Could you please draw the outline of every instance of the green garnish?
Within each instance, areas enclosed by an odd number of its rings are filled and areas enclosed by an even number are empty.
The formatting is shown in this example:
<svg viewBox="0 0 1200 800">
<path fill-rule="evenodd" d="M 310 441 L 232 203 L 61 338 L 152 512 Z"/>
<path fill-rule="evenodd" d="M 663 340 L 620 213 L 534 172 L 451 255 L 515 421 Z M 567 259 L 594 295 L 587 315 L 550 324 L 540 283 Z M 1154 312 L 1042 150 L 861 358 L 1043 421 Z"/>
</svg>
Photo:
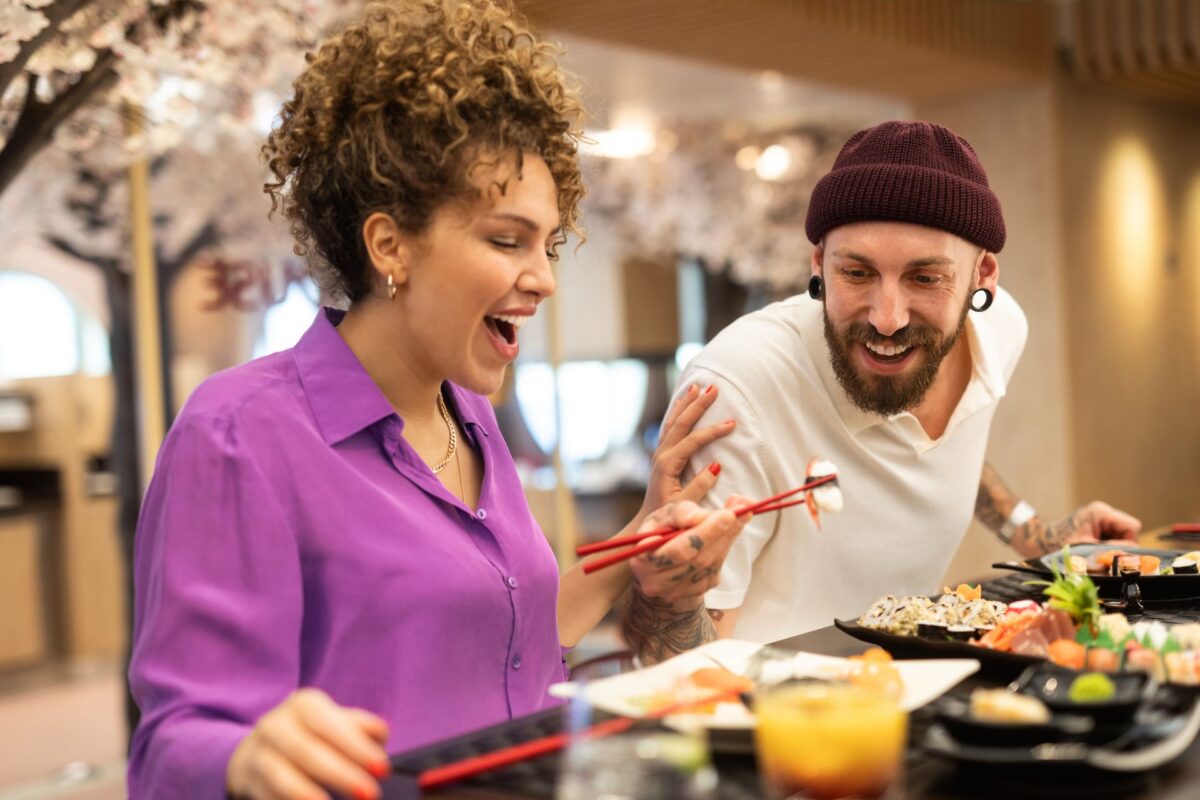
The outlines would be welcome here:
<svg viewBox="0 0 1200 800">
<path fill-rule="evenodd" d="M 1101 612 L 1097 587 L 1088 576 L 1081 574 L 1060 572 L 1055 564 L 1051 561 L 1050 568 L 1054 577 L 1054 581 L 1027 581 L 1025 585 L 1044 586 L 1043 594 L 1050 598 L 1049 605 L 1053 608 L 1065 611 L 1075 623 L 1084 626 L 1095 636 Z M 1068 546 L 1063 548 L 1062 558 L 1064 565 L 1070 556 Z"/>
<path fill-rule="evenodd" d="M 1081 675 L 1071 683 L 1068 693 L 1070 700 L 1077 703 L 1088 703 L 1103 702 L 1111 699 L 1115 694 L 1115 686 L 1109 677 L 1100 672 L 1092 672 Z"/>
</svg>

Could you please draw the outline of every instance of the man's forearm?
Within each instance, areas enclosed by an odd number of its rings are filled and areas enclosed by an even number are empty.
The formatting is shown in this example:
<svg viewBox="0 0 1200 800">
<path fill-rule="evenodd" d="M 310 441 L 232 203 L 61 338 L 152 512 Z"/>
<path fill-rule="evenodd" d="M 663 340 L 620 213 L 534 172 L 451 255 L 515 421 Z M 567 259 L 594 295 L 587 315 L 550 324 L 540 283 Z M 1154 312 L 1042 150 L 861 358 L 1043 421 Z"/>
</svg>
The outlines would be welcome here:
<svg viewBox="0 0 1200 800">
<path fill-rule="evenodd" d="M 718 638 L 712 617 L 702 603 L 693 608 L 677 609 L 671 604 L 659 598 L 647 597 L 635 586 L 630 593 L 630 598 L 622 618 L 622 633 L 628 645 L 645 664 L 656 663 Z"/>
<path fill-rule="evenodd" d="M 1061 548 L 1085 521 L 1081 516 L 1082 510 L 1052 524 L 1047 524 L 1035 516 L 1013 530 L 1009 544 L 1022 555 L 1029 557 L 1037 557 Z M 1021 499 L 1007 487 L 990 464 L 985 463 L 981 476 L 975 509 L 976 518 L 999 536 Z"/>
</svg>

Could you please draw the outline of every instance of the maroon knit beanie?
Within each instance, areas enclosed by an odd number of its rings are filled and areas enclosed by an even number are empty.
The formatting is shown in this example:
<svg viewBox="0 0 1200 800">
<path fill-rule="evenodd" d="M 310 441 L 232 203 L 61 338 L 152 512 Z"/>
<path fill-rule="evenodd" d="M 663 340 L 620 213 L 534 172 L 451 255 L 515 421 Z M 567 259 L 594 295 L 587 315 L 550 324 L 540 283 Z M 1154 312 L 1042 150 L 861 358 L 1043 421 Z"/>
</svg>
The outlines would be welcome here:
<svg viewBox="0 0 1200 800">
<path fill-rule="evenodd" d="M 995 254 L 1003 248 L 1006 232 L 999 201 L 989 187 L 985 172 L 971 144 L 946 128 L 929 122 L 904 122 L 892 121 L 855 133 L 842 148 L 831 171 L 820 180 L 812 193 L 805 226 L 809 240 L 816 245 L 830 229 L 858 221 L 893 221 L 914 223 L 951 232 Z"/>
</svg>

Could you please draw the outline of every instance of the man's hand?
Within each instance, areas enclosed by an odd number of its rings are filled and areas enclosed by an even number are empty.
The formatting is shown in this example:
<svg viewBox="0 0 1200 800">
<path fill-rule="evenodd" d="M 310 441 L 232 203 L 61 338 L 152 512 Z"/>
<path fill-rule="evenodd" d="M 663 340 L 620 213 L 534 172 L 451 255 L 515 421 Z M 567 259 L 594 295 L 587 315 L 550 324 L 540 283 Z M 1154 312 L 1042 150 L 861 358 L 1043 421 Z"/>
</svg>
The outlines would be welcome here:
<svg viewBox="0 0 1200 800">
<path fill-rule="evenodd" d="M 1135 542 L 1142 527 L 1140 520 L 1101 501 L 1093 501 L 1063 518 L 1048 524 L 1043 523 L 1036 517 L 1018 529 L 1013 538 L 1013 546 L 1027 556 L 1039 556 L 1060 549 L 1065 545 L 1113 540 Z"/>
<path fill-rule="evenodd" d="M 384 747 L 387 737 L 387 724 L 374 714 L 358 709 L 339 706 L 322 691 L 310 688 L 295 691 L 279 705 L 261 717 L 251 732 L 236 748 L 227 768 L 227 789 L 232 797 L 277 800 L 305 800 L 329 797 L 326 788 L 344 796 L 368 800 L 381 796 L 378 781 L 391 770 Z"/>
<path fill-rule="evenodd" d="M 749 517 L 736 518 L 729 509 L 746 504 L 746 498 L 734 496 L 728 499 L 724 511 L 707 511 L 686 500 L 652 513 L 641 526 L 642 531 L 667 526 L 687 529 L 656 550 L 635 559 L 630 563 L 635 578 L 630 600 L 622 620 L 622 631 L 629 646 L 646 662 L 658 661 L 717 638 L 713 623 L 704 606 L 704 593 L 718 583 L 720 570 L 731 545 Z"/>
</svg>

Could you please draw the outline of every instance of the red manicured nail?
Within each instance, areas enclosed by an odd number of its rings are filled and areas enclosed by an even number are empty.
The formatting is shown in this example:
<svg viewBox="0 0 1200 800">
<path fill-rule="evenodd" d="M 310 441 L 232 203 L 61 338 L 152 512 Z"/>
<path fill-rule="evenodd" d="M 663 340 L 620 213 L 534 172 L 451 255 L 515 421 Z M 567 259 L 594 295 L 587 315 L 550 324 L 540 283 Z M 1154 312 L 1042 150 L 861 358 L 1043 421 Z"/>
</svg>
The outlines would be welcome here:
<svg viewBox="0 0 1200 800">
<path fill-rule="evenodd" d="M 356 800 L 378 800 L 379 796 L 378 790 L 373 787 L 369 787 L 360 785 L 354 788 L 353 793 Z"/>
<path fill-rule="evenodd" d="M 721 466 L 718 462 L 714 462 L 709 465 L 708 469 L 712 475 L 717 476 L 721 473 Z"/>
<path fill-rule="evenodd" d="M 375 778 L 383 778 L 391 773 L 390 764 L 387 760 L 376 760 L 368 763 L 368 770 Z"/>
<path fill-rule="evenodd" d="M 710 385 L 705 389 L 704 394 L 707 395 L 713 393 L 716 389 L 715 385 Z"/>
</svg>

